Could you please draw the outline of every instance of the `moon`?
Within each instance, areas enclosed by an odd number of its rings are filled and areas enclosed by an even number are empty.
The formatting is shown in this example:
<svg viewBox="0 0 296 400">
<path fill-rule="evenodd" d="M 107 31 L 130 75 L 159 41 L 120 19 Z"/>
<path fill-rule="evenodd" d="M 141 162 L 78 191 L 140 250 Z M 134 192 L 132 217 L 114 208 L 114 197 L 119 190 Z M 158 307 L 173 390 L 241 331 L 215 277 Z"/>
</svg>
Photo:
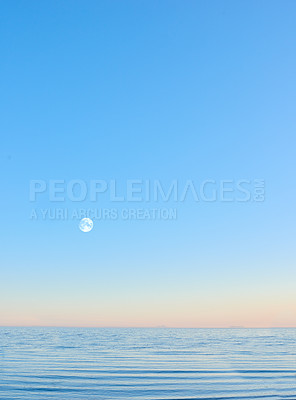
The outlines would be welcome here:
<svg viewBox="0 0 296 400">
<path fill-rule="evenodd" d="M 79 224 L 79 228 L 81 231 L 86 233 L 91 231 L 93 228 L 93 221 L 89 218 L 84 218 L 80 220 Z"/>
</svg>

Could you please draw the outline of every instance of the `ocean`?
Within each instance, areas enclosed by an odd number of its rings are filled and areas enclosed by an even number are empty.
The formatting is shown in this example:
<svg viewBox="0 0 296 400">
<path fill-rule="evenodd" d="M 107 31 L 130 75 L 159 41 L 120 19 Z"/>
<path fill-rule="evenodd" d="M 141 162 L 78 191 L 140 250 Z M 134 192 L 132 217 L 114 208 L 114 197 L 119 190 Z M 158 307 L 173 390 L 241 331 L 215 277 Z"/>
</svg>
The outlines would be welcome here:
<svg viewBox="0 0 296 400">
<path fill-rule="evenodd" d="M 0 332 L 0 399 L 11 400 L 83 399 L 148 400 L 257 399 L 296 399 L 296 329 L 204 329 L 132 328 L 11 328 L 1 327 Z"/>
</svg>

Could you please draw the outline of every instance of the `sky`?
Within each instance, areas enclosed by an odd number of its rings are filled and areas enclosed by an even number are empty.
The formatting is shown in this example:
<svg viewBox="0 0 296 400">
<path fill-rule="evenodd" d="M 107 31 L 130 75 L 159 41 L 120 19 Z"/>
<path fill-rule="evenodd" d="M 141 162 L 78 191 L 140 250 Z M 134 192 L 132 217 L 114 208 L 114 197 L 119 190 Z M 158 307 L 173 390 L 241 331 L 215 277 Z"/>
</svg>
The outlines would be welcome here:
<svg viewBox="0 0 296 400">
<path fill-rule="evenodd" d="M 227 327 L 231 326 L 262 327 L 280 326 L 296 327 L 295 170 L 296 31 L 295 26 L 296 3 L 290 0 L 234 1 L 111 1 L 76 0 L 29 1 L 14 0 L 0 4 L 1 103 L 0 134 L 1 189 L 0 204 L 2 227 L 0 234 L 0 326 L 44 326 Z M 140 201 L 115 201 L 110 188 L 115 181 L 118 194 L 126 197 L 126 187 L 133 180 L 135 189 L 159 181 L 167 191 L 173 181 L 182 189 L 191 181 L 199 188 L 202 182 L 212 181 L 208 188 L 216 189 L 218 194 L 214 201 L 197 200 L 190 191 L 185 199 L 153 200 L 140 197 Z M 118 218 L 93 218 L 94 228 L 88 234 L 79 230 L 79 218 L 72 215 L 86 209 L 113 209 Z M 129 212 L 169 209 L 175 213 L 175 219 L 131 218 Z M 79 180 L 87 189 L 85 200 L 73 201 L 78 192 L 68 194 L 69 186 Z M 98 194 L 96 201 L 91 200 L 91 184 L 96 180 L 107 183 L 107 191 Z M 252 199 L 239 202 L 238 181 L 246 181 Z M 221 197 L 221 186 L 225 180 L 236 188 L 226 202 Z M 54 201 L 50 182 L 62 181 L 56 186 L 64 191 L 64 201 Z M 47 189 L 30 199 L 32 181 L 43 182 Z M 254 200 L 256 178 L 264 183 L 264 200 Z M 60 219 L 54 214 L 58 208 L 68 212 L 68 218 Z M 41 210 L 51 210 L 53 216 L 42 218 Z M 123 219 L 123 210 L 129 215 Z"/>
</svg>

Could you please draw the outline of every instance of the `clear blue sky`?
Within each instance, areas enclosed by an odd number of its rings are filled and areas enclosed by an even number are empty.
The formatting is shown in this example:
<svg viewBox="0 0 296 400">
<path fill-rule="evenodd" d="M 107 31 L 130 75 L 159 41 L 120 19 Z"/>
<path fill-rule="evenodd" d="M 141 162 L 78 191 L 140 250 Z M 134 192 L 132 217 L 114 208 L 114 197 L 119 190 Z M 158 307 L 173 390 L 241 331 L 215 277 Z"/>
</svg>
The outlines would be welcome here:
<svg viewBox="0 0 296 400">
<path fill-rule="evenodd" d="M 295 177 L 296 3 L 291 1 L 58 1 L 6 1 L 0 5 L 1 97 L 1 189 L 0 205 L 2 222 L 1 237 L 0 324 L 6 325 L 219 326 L 237 325 L 258 326 L 283 325 L 296 326 L 295 265 Z M 123 184 L 127 179 L 192 180 L 249 179 L 262 178 L 266 183 L 266 200 L 262 203 L 195 203 L 190 200 L 178 205 L 178 218 L 174 221 L 96 221 L 93 231 L 87 234 L 80 232 L 75 221 L 30 221 L 29 183 L 31 179 L 84 179 L 114 179 Z M 51 203 L 42 197 L 36 207 L 52 207 Z M 77 206 L 81 208 L 92 206 L 86 201 Z M 113 207 L 106 199 L 103 207 Z"/>
</svg>

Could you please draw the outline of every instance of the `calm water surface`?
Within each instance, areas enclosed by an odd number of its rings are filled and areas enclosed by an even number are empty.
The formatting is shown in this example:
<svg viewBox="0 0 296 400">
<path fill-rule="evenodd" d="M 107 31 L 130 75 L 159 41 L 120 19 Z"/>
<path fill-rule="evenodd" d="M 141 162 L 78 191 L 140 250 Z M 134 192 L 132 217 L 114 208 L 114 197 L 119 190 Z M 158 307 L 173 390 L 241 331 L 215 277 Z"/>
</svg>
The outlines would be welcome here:
<svg viewBox="0 0 296 400">
<path fill-rule="evenodd" d="M 130 399 L 159 400 L 236 399 L 296 399 L 296 329 L 101 329 L 42 328 L 0 328 L 0 399 L 10 400 L 15 399 L 31 400 L 38 399 L 84 399 L 125 400 Z"/>
</svg>

